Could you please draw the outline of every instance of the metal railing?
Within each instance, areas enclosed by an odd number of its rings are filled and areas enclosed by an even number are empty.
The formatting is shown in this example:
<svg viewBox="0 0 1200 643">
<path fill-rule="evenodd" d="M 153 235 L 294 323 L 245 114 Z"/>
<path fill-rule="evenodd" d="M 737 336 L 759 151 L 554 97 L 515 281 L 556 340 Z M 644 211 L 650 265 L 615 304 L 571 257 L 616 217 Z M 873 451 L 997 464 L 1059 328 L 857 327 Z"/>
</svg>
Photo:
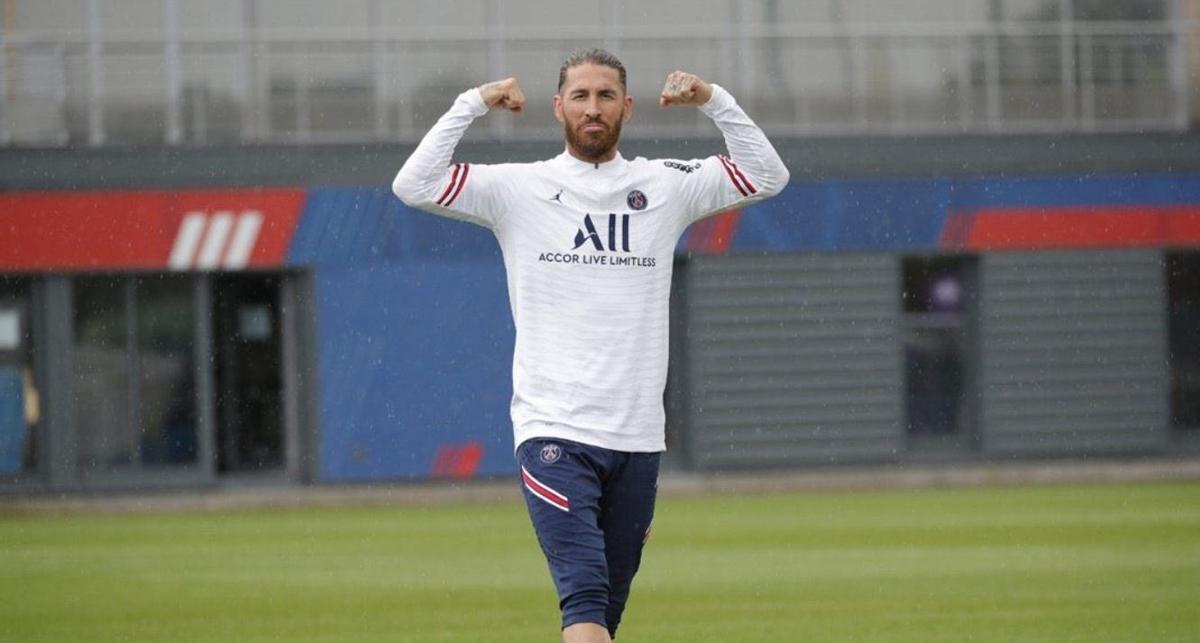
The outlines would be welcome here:
<svg viewBox="0 0 1200 643">
<path fill-rule="evenodd" d="M 403 141 L 417 140 L 460 90 L 498 76 L 517 75 L 533 100 L 526 116 L 494 118 L 472 134 L 509 139 L 553 139 L 562 135 L 549 107 L 560 58 L 578 44 L 597 42 L 594 29 L 521 29 L 496 27 L 484 30 L 443 32 L 426 28 L 313 31 L 268 30 L 182 34 L 170 27 L 154 37 L 121 31 L 5 34 L 0 48 L 0 146 L 44 146 L 132 144 L 186 145 Z M 626 28 L 603 39 L 625 61 L 638 110 L 628 132 L 640 137 L 679 137 L 713 133 L 701 117 L 653 107 L 661 79 L 675 67 L 686 67 L 728 87 L 771 134 L 798 135 L 1183 130 L 1190 126 L 1188 41 L 1197 31 L 1195 24 L 1176 20 L 1145 22 L 996 22 L 932 24 L 753 23 L 673 30 L 659 27 Z"/>
</svg>

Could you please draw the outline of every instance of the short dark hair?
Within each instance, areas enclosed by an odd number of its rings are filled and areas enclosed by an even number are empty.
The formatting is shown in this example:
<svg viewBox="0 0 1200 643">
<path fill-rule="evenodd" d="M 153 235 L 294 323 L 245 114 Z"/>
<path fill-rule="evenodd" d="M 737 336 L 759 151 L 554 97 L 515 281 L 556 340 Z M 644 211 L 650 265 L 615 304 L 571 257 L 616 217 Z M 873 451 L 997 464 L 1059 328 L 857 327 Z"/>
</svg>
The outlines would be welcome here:
<svg viewBox="0 0 1200 643">
<path fill-rule="evenodd" d="M 619 75 L 619 81 L 623 91 L 627 91 L 626 86 L 626 71 L 624 65 L 612 54 L 604 49 L 596 48 L 589 49 L 578 49 L 572 52 L 564 62 L 560 70 L 558 85 L 559 92 L 565 83 L 568 69 L 580 65 L 588 63 L 603 66 L 607 66 L 616 70 Z"/>
</svg>

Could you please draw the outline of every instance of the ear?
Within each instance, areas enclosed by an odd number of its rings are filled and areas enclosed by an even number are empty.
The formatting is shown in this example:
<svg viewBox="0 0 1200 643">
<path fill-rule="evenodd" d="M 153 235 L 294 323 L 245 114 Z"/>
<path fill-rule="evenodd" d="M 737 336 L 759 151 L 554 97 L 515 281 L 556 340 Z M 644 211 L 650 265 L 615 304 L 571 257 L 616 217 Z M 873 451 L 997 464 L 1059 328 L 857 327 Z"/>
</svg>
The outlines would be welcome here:
<svg viewBox="0 0 1200 643">
<path fill-rule="evenodd" d="M 563 111 L 562 99 L 560 95 L 556 94 L 553 98 L 553 106 L 556 119 L 561 123 L 565 123 L 565 117 Z"/>
<path fill-rule="evenodd" d="M 625 96 L 625 106 L 624 115 L 622 119 L 622 123 L 627 123 L 630 119 L 632 115 L 633 111 L 633 100 L 632 96 Z"/>
</svg>

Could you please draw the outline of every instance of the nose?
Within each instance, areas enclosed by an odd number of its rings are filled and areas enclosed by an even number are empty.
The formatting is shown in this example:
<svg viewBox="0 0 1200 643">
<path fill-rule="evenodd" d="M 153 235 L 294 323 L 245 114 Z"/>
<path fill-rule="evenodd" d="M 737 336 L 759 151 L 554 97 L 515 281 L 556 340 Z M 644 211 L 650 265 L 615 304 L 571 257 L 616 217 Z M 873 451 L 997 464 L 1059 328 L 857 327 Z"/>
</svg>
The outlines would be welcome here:
<svg viewBox="0 0 1200 643">
<path fill-rule="evenodd" d="M 594 100 L 589 100 L 585 110 L 585 116 L 590 119 L 596 119 L 600 117 L 601 113 L 598 101 Z"/>
</svg>

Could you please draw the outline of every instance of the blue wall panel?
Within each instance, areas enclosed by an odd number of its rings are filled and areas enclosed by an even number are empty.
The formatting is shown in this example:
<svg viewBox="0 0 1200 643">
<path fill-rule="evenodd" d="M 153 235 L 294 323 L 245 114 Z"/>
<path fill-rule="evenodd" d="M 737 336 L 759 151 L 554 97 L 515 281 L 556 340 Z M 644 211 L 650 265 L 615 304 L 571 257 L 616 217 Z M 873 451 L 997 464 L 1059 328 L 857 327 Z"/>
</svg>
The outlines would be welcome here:
<svg viewBox="0 0 1200 643">
<path fill-rule="evenodd" d="M 779 197 L 745 208 L 731 247 L 733 252 L 858 251 L 937 250 L 948 215 L 986 208 L 1104 206 L 1175 206 L 1200 204 L 1200 175 L 1155 175 L 1091 175 L 1048 177 L 998 177 L 967 179 L 855 180 L 793 181 Z"/>
<path fill-rule="evenodd" d="M 27 436 L 24 411 L 24 392 L 22 376 L 18 369 L 8 366 L 0 366 L 0 475 L 14 475 L 20 473 L 22 465 Z"/>
<path fill-rule="evenodd" d="M 515 470 L 508 408 L 511 395 L 511 362 L 513 331 L 502 267 L 490 262 L 450 264 L 414 263 L 368 269 L 331 269 L 318 271 L 319 325 L 321 477 L 326 480 L 351 480 L 429 477 L 439 448 L 478 441 L 485 451 L 477 473 L 481 475 L 509 474 Z"/>
<path fill-rule="evenodd" d="M 403 206 L 386 188 L 320 188 L 311 190 L 289 253 L 289 265 L 311 266 L 316 274 L 321 478 L 328 481 L 430 477 L 439 450 L 475 442 L 484 448 L 477 475 L 511 474 L 515 469 L 508 407 L 511 396 L 511 357 L 514 336 L 502 263 L 494 236 L 484 228 L 421 213 Z"/>
<path fill-rule="evenodd" d="M 483 227 L 432 215 L 406 207 L 386 188 L 319 188 L 311 190 L 289 253 L 288 263 L 293 265 L 340 266 L 366 267 L 372 265 L 409 261 L 499 261 L 500 254 L 494 235 Z"/>
</svg>

